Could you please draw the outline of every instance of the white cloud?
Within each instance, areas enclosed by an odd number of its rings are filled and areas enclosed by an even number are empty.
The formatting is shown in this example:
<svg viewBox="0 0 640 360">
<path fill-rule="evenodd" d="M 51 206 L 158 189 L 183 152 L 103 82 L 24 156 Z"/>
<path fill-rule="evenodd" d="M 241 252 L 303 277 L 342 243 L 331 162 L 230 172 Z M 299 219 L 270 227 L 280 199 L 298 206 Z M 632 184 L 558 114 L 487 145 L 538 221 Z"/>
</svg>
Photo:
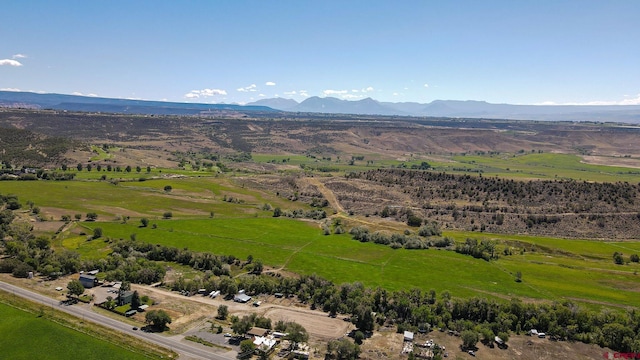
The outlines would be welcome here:
<svg viewBox="0 0 640 360">
<path fill-rule="evenodd" d="M 347 94 L 343 94 L 339 96 L 342 97 L 340 98 L 347 100 L 351 100 L 360 99 L 364 98 L 364 95 Z"/>
<path fill-rule="evenodd" d="M 360 90 L 356 89 L 351 90 L 351 92 L 356 93 L 361 93 L 359 92 L 365 93 L 374 91 L 374 88 L 370 86 L 369 87 L 361 89 Z"/>
<path fill-rule="evenodd" d="M 72 92 L 72 95 L 79 96 L 83 96 L 83 94 L 79 92 Z"/>
<path fill-rule="evenodd" d="M 266 97 L 266 95 L 261 93 L 262 94 L 257 95 L 260 97 Z"/>
<path fill-rule="evenodd" d="M 399 93 L 395 92 L 394 91 L 393 96 L 399 96 Z"/>
<path fill-rule="evenodd" d="M 298 93 L 295 91 L 290 91 L 288 92 L 283 92 L 283 94 L 289 96 L 295 95 Z"/>
<path fill-rule="evenodd" d="M 23 58 L 27 58 L 27 56 L 23 54 L 16 54 L 11 57 L 14 59 Z"/>
<path fill-rule="evenodd" d="M 336 90 L 326 89 L 328 90 L 324 90 L 323 93 L 325 96 L 334 95 L 339 95 L 346 94 L 349 92 L 346 90 Z"/>
<path fill-rule="evenodd" d="M 257 91 L 256 86 L 257 88 L 256 84 L 252 84 L 250 85 L 242 88 L 238 88 L 237 91 L 242 92 L 253 92 Z"/>
<path fill-rule="evenodd" d="M 86 95 L 89 97 L 98 97 L 98 95 L 94 93 L 90 93 Z"/>
<path fill-rule="evenodd" d="M 274 86 L 277 84 L 274 82 L 269 81 L 264 84 L 267 86 Z"/>
<path fill-rule="evenodd" d="M 634 97 L 636 98 L 628 97 L 620 102 L 620 105 L 640 105 L 640 94 L 638 94 Z"/>
<path fill-rule="evenodd" d="M 429 84 L 425 83 L 424 86 L 425 88 L 429 88 Z"/>
<path fill-rule="evenodd" d="M 0 88 L 0 91 L 4 91 L 17 92 L 21 92 L 22 90 L 15 88 Z"/>
<path fill-rule="evenodd" d="M 220 89 L 204 89 L 200 90 L 193 90 L 183 96 L 186 98 L 191 99 L 211 97 L 222 95 L 227 95 L 227 91 Z"/>
<path fill-rule="evenodd" d="M 307 90 L 300 90 L 299 93 L 300 96 L 305 97 L 309 97 Z"/>
<path fill-rule="evenodd" d="M 15 67 L 22 66 L 22 65 L 19 61 L 10 59 L 0 59 L 0 66 L 8 65 L 9 66 L 17 66 Z"/>
</svg>

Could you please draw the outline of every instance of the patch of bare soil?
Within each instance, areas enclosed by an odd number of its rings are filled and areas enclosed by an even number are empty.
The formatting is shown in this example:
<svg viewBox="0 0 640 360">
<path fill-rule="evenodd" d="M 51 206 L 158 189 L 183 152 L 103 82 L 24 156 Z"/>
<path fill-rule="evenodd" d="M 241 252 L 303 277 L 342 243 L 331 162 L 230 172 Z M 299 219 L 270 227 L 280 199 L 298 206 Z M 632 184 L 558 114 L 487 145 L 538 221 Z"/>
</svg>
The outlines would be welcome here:
<svg viewBox="0 0 640 360">
<path fill-rule="evenodd" d="M 640 168 L 640 159 L 634 158 L 617 157 L 613 156 L 583 156 L 582 164 L 583 163 L 594 165 L 615 166 L 634 168 Z"/>
<path fill-rule="evenodd" d="M 56 232 L 59 229 L 66 223 L 62 221 L 36 221 L 32 223 L 34 232 L 39 233 L 39 232 L 52 233 Z"/>
<path fill-rule="evenodd" d="M 100 205 L 99 207 L 95 207 L 96 209 L 101 211 L 103 212 L 115 214 L 119 217 L 125 216 L 136 217 L 143 217 L 147 215 L 145 214 L 139 213 L 131 210 L 120 207 L 116 207 Z"/>
<path fill-rule="evenodd" d="M 274 322 L 281 320 L 284 321 L 293 321 L 303 326 L 308 332 L 316 337 L 327 340 L 331 339 L 335 339 L 345 335 L 345 333 L 349 332 L 353 326 L 350 322 L 347 322 L 337 318 L 331 318 L 325 313 L 321 313 L 305 311 L 305 309 L 286 308 L 274 307 L 268 309 L 263 316 L 270 318 Z"/>
</svg>

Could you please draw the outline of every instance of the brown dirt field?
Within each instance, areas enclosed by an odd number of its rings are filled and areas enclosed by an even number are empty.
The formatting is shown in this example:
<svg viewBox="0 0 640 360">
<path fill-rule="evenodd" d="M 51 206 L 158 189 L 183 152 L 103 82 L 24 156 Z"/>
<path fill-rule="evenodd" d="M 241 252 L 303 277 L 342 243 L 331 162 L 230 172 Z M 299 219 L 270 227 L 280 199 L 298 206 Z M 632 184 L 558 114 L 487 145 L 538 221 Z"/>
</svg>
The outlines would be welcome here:
<svg viewBox="0 0 640 360">
<path fill-rule="evenodd" d="M 311 313 L 307 311 L 298 311 L 295 309 L 287 309 L 272 307 L 262 314 L 274 322 L 281 320 L 284 321 L 293 321 L 303 326 L 308 332 L 316 337 L 327 340 L 339 338 L 351 330 L 353 325 L 349 322 L 346 322 L 337 318 L 331 318 L 324 314 Z"/>
<path fill-rule="evenodd" d="M 34 228 L 34 232 L 38 233 L 40 232 L 44 232 L 50 234 L 50 233 L 54 233 L 61 227 L 65 224 L 63 221 L 35 221 L 37 222 L 32 222 Z"/>
<path fill-rule="evenodd" d="M 117 207 L 103 206 L 102 205 L 98 207 L 95 207 L 95 209 L 100 211 L 103 212 L 115 214 L 118 216 L 142 217 L 147 216 L 148 215 L 129 210 L 121 207 Z M 103 220 L 105 219 L 102 219 L 98 218 L 98 221 Z"/>
<path fill-rule="evenodd" d="M 615 157 L 593 156 L 583 156 L 582 164 L 583 163 L 594 165 L 617 166 L 623 167 L 636 168 L 640 168 L 640 159 L 633 158 Z"/>
</svg>

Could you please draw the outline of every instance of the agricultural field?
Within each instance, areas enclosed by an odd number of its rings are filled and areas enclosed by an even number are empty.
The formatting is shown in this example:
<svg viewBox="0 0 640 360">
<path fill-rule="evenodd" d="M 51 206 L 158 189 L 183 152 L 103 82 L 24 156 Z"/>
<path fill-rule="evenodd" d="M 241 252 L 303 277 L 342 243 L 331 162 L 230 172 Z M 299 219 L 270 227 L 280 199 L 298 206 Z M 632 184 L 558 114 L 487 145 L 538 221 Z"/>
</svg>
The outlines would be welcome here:
<svg viewBox="0 0 640 360">
<path fill-rule="evenodd" d="M 229 178 L 219 179 L 212 177 L 183 177 L 179 175 L 173 178 L 144 181 L 119 182 L 116 186 L 108 181 L 24 182 L 8 181 L 2 183 L 2 194 L 15 194 L 24 202 L 31 201 L 43 209 L 43 216 L 47 216 L 47 220 L 60 220 L 60 216 L 64 214 L 73 215 L 77 213 L 84 215 L 88 212 L 96 212 L 101 220 L 120 218 L 125 216 L 138 217 L 161 218 L 164 212 L 171 210 L 173 217 L 208 216 L 213 211 L 216 216 L 238 216 L 242 214 L 256 214 L 263 203 L 271 201 L 275 207 L 284 200 L 257 190 L 246 189 L 239 185 L 234 184 L 234 180 Z M 163 190 L 170 185 L 171 191 Z M 232 202 L 234 206 L 226 206 Z"/>
<path fill-rule="evenodd" d="M 425 290 L 435 289 L 439 293 L 446 290 L 456 297 L 485 296 L 505 299 L 516 297 L 534 300 L 552 300 L 569 299 L 585 304 L 617 307 L 640 306 L 636 295 L 640 288 L 640 280 L 636 274 L 640 268 L 639 264 L 614 265 L 611 255 L 618 250 L 626 254 L 637 253 L 640 248 L 640 242 L 605 242 L 491 234 L 448 232 L 444 234 L 462 242 L 467 237 L 486 238 L 498 242 L 500 248 L 514 248 L 515 255 L 501 256 L 498 260 L 487 261 L 435 248 L 418 250 L 394 249 L 386 246 L 352 240 L 350 235 L 323 235 L 318 224 L 283 218 L 239 218 L 188 220 L 155 220 L 156 228 L 140 228 L 138 223 L 123 224 L 116 222 L 83 223 L 89 234 L 95 226 L 102 228 L 105 237 L 129 239 L 134 233 L 136 239 L 154 244 L 177 247 L 186 247 L 194 251 L 236 256 L 244 259 L 250 255 L 271 267 L 301 274 L 317 274 L 338 284 L 357 281 L 369 287 L 381 287 L 391 290 L 418 288 Z M 65 240 L 63 244 L 86 254 L 104 253 L 108 244 L 99 240 L 73 242 Z M 515 272 L 522 272 L 523 282 L 515 282 Z"/>
<path fill-rule="evenodd" d="M 12 359 L 67 359 L 71 358 L 102 359 L 149 359 L 149 357 L 139 353 L 127 350 L 119 344 L 109 342 L 87 334 L 61 325 L 44 316 L 18 309 L 0 302 L 0 313 L 2 320 L 0 324 L 0 331 L 3 335 L 0 341 L 0 352 L 3 358 Z"/>
</svg>

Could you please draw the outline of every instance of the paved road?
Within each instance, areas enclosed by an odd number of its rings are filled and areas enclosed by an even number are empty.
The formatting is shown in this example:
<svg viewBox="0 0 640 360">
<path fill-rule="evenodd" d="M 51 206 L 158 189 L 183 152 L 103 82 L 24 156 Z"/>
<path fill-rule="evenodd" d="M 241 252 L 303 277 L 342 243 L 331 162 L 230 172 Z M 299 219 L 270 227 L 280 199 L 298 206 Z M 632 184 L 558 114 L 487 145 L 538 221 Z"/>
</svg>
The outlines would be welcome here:
<svg viewBox="0 0 640 360">
<path fill-rule="evenodd" d="M 89 307 L 78 304 L 69 306 L 63 305 L 59 305 L 58 301 L 31 291 L 0 281 L 0 289 L 4 290 L 8 292 L 48 306 L 50 306 L 70 314 L 116 330 L 172 350 L 176 352 L 180 355 L 180 359 L 196 359 L 194 360 L 206 359 L 223 360 L 234 359 L 234 356 L 218 354 L 203 348 L 199 345 L 187 341 L 181 342 L 182 336 L 169 337 L 153 333 L 149 333 L 133 330 L 131 325 L 115 320 L 111 318 L 92 311 Z"/>
</svg>

